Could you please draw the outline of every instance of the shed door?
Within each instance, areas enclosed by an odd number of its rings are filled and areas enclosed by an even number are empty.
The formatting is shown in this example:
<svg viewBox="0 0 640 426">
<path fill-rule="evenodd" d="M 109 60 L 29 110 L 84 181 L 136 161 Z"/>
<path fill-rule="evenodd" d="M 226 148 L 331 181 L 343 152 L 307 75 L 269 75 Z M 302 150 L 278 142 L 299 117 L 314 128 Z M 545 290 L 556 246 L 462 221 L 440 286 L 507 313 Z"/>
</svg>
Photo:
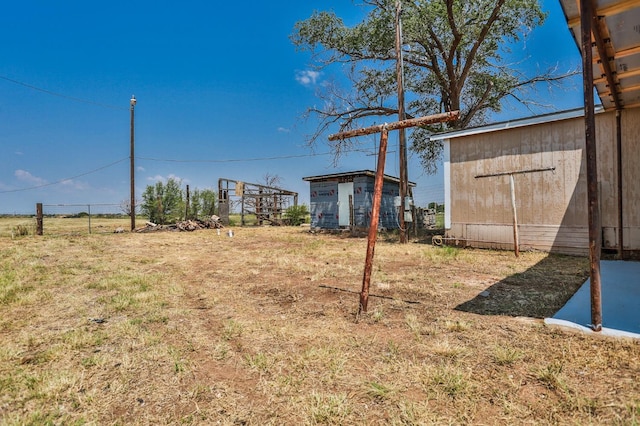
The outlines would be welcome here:
<svg viewBox="0 0 640 426">
<path fill-rule="evenodd" d="M 338 183 L 338 206 L 339 222 L 339 226 L 343 226 L 347 227 L 351 225 L 350 222 L 350 217 L 349 198 L 353 199 L 354 189 L 353 182 L 346 183 Z"/>
</svg>

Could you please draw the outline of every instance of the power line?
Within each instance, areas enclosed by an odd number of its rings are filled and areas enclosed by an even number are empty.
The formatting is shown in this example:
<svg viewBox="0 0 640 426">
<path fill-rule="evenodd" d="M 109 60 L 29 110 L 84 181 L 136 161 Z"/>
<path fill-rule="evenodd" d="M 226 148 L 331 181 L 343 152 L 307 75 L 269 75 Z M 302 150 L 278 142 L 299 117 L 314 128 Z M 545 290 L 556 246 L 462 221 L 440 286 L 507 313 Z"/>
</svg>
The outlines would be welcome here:
<svg viewBox="0 0 640 426">
<path fill-rule="evenodd" d="M 151 161 L 164 162 L 191 163 L 220 163 L 243 162 L 263 161 L 267 161 L 283 159 L 287 159 L 320 156 L 329 155 L 332 153 L 316 153 L 314 154 L 310 154 L 290 155 L 284 156 L 262 157 L 239 159 L 220 159 L 216 160 L 212 159 L 192 160 L 166 159 L 159 158 L 141 157 L 136 156 L 136 159 Z"/>
<path fill-rule="evenodd" d="M 100 171 L 115 165 L 124 161 L 130 157 L 126 157 L 119 160 L 84 173 L 79 174 L 74 176 L 58 180 L 54 182 L 38 185 L 30 187 L 11 190 L 0 191 L 0 194 L 21 192 L 55 185 L 84 176 Z"/>
<path fill-rule="evenodd" d="M 265 157 L 230 159 L 209 159 L 189 160 L 157 158 L 136 156 L 135 159 L 160 162 L 192 163 L 223 163 L 242 162 L 265 161 L 270 161 L 274 160 L 298 158 L 313 157 L 331 155 L 335 154 L 331 152 L 325 152 L 321 153 L 317 153 L 293 155 L 289 155 Z M 371 151 L 354 149 L 352 150 L 342 151 L 345 152 L 363 152 L 368 153 Z"/>
<path fill-rule="evenodd" d="M 146 157 L 134 157 L 137 159 L 142 160 L 162 162 L 189 163 L 224 163 L 241 162 L 268 161 L 286 159 L 331 155 L 335 154 L 331 152 L 325 152 L 323 153 L 318 153 L 294 155 L 263 157 L 240 159 L 211 160 L 213 159 L 195 160 L 166 159 Z M 0 194 L 21 192 L 55 185 L 100 171 L 115 165 L 130 158 L 126 157 L 101 167 L 70 177 L 61 179 L 54 182 L 23 188 L 0 191 Z M 370 151 L 354 149 L 346 151 L 344 152 L 368 152 Z"/>
<path fill-rule="evenodd" d="M 111 109 L 122 110 L 127 110 L 128 108 L 106 104 L 88 100 L 80 98 L 73 97 L 55 92 L 45 89 L 29 84 L 0 75 L 0 79 L 40 92 L 70 100 L 76 102 L 84 103 Z"/>
</svg>

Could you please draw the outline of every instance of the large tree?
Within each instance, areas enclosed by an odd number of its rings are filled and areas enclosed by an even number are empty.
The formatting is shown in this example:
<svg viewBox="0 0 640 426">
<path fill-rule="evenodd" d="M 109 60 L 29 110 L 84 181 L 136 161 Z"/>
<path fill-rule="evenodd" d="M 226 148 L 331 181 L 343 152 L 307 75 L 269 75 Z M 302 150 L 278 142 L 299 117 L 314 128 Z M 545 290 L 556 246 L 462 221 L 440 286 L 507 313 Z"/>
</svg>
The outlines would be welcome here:
<svg viewBox="0 0 640 426">
<path fill-rule="evenodd" d="M 510 97 L 521 103 L 534 102 L 530 90 L 540 83 L 555 84 L 574 72 L 561 74 L 554 68 L 531 75 L 522 71 L 517 64 L 508 64 L 504 58 L 510 44 L 518 42 L 524 34 L 543 23 L 546 16 L 537 0 L 403 0 L 402 17 L 404 84 L 407 95 L 406 116 L 415 117 L 456 110 L 460 110 L 460 119 L 446 125 L 450 130 L 485 123 L 490 114 L 500 111 L 505 98 Z M 318 11 L 306 20 L 296 23 L 291 39 L 299 50 L 312 52 L 315 66 L 321 69 L 334 64 L 342 64 L 351 85 L 347 90 L 340 89 L 337 84 L 324 84 L 318 95 L 323 101 L 320 107 L 312 107 L 307 112 L 320 118 L 317 130 L 310 138 L 311 143 L 330 130 L 343 131 L 363 126 L 376 118 L 398 115 L 395 40 L 396 0 L 361 0 L 368 12 L 363 22 L 352 27 L 346 26 L 341 18 L 329 11 Z M 442 147 L 427 140 L 435 128 L 418 128 L 411 133 L 412 149 L 418 153 L 427 172 L 434 172 Z M 337 141 L 333 147 L 336 153 L 348 147 L 349 141 Z"/>
</svg>

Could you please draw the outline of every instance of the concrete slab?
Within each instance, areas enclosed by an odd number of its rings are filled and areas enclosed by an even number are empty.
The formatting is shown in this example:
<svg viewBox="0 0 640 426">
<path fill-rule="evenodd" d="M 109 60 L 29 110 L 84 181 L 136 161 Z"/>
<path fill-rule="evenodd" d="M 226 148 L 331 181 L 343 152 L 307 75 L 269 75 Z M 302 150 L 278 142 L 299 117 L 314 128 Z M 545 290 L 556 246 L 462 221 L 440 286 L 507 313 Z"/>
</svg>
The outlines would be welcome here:
<svg viewBox="0 0 640 426">
<path fill-rule="evenodd" d="M 601 281 L 603 329 L 601 333 L 607 335 L 640 338 L 640 262 L 622 261 L 601 261 Z M 587 332 L 591 332 L 591 317 L 590 280 L 588 279 L 567 303 L 551 318 L 544 319 L 546 324 L 575 328 Z"/>
</svg>

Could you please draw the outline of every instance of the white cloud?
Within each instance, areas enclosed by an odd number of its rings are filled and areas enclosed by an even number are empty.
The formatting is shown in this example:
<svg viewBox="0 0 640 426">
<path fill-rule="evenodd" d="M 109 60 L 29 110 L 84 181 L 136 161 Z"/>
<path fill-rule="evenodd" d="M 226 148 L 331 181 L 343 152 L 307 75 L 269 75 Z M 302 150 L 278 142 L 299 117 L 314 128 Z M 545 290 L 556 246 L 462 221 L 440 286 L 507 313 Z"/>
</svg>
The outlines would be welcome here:
<svg viewBox="0 0 640 426">
<path fill-rule="evenodd" d="M 22 181 L 27 182 L 34 185 L 44 185 L 48 183 L 45 179 L 37 177 L 33 175 L 29 172 L 21 169 L 19 169 L 14 172 L 15 177 Z"/>
<path fill-rule="evenodd" d="M 290 129 L 283 127 L 278 127 L 277 131 L 283 133 L 290 133 Z"/>
<path fill-rule="evenodd" d="M 139 171 L 143 172 L 147 170 L 144 167 L 140 166 L 136 166 L 136 170 Z"/>
<path fill-rule="evenodd" d="M 165 177 L 164 177 L 160 175 L 154 175 L 156 176 L 151 176 L 147 177 L 147 180 L 153 182 L 161 181 L 163 182 L 166 180 Z"/>
<path fill-rule="evenodd" d="M 23 152 L 19 151 L 17 151 L 16 150 L 15 155 L 19 155 L 20 156 L 24 155 Z"/>
<path fill-rule="evenodd" d="M 295 77 L 297 82 L 305 86 L 312 86 L 316 84 L 321 74 L 320 72 L 311 70 L 306 70 L 302 71 L 297 71 Z"/>
<path fill-rule="evenodd" d="M 147 177 L 147 181 L 156 182 L 160 181 L 164 183 L 166 183 L 169 179 L 173 179 L 183 184 L 187 184 L 191 182 L 187 179 L 184 179 L 174 174 L 170 174 L 166 176 L 158 175 Z"/>
<path fill-rule="evenodd" d="M 90 185 L 89 184 L 85 182 L 77 181 L 70 179 L 61 182 L 62 186 L 66 188 L 77 190 L 83 190 L 90 189 Z"/>
</svg>

